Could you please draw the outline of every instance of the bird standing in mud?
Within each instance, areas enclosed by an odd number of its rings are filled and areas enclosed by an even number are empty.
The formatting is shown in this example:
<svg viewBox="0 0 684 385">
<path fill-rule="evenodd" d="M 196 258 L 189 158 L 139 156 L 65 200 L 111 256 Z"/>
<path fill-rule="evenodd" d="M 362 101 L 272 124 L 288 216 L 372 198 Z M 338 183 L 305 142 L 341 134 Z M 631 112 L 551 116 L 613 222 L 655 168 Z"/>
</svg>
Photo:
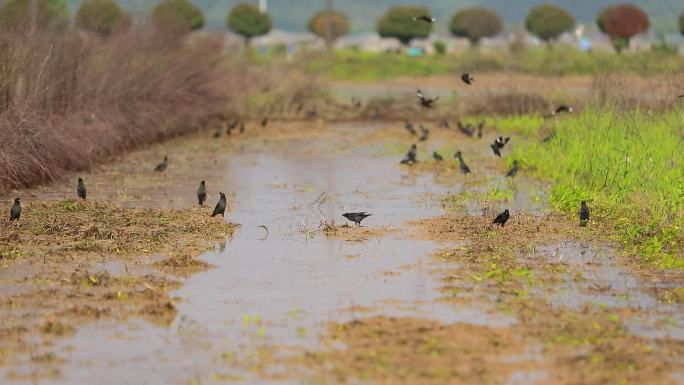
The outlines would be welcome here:
<svg viewBox="0 0 684 385">
<path fill-rule="evenodd" d="M 439 97 L 433 98 L 435 99 L 425 97 L 421 90 L 419 88 L 417 91 L 417 95 L 420 101 L 422 107 L 428 108 L 432 108 L 434 103 L 438 101 Z"/>
<path fill-rule="evenodd" d="M 268 117 L 264 117 L 261 122 L 261 126 L 264 127 L 268 124 Z"/>
<path fill-rule="evenodd" d="M 497 138 L 496 138 L 494 142 L 490 146 L 492 149 L 495 155 L 501 157 L 501 155 L 500 150 L 503 149 L 510 139 L 510 137 L 506 137 L 505 139 L 501 136 Z"/>
<path fill-rule="evenodd" d="M 86 188 L 83 180 L 80 176 L 78 179 L 77 188 L 77 196 L 81 199 L 85 200 L 86 198 Z"/>
<path fill-rule="evenodd" d="M 436 18 L 425 15 L 420 15 L 422 16 L 414 17 L 411 19 L 414 21 L 423 21 L 429 23 L 434 23 L 437 21 Z"/>
<path fill-rule="evenodd" d="M 497 216 L 492 223 L 493 224 L 498 224 L 502 227 L 503 227 L 510 217 L 509 211 L 507 208 L 505 211 L 497 215 Z"/>
<path fill-rule="evenodd" d="M 168 156 L 165 155 L 162 162 L 155 167 L 154 171 L 157 172 L 163 173 L 167 168 L 168 166 Z"/>
<path fill-rule="evenodd" d="M 507 177 L 514 177 L 517 173 L 519 170 L 519 164 L 518 160 L 514 160 L 511 168 L 506 174 Z"/>
<path fill-rule="evenodd" d="M 226 198 L 224 194 L 225 193 L 220 192 L 220 198 L 211 215 L 211 217 L 213 217 L 220 214 L 223 218 L 225 214 L 226 204 Z"/>
<path fill-rule="evenodd" d="M 421 136 L 419 137 L 419 141 L 425 141 L 428 139 L 429 133 L 429 129 L 428 129 L 421 124 L 420 127 Z"/>
<path fill-rule="evenodd" d="M 20 219 L 22 208 L 21 209 L 20 199 L 19 197 L 15 198 L 15 199 L 10 211 L 10 222 Z"/>
<path fill-rule="evenodd" d="M 355 213 L 344 213 L 342 216 L 349 220 L 353 222 L 359 227 L 361 226 L 361 221 L 362 221 L 366 218 L 373 215 L 365 212 L 357 212 Z"/>
<path fill-rule="evenodd" d="M 581 201 L 581 203 L 579 213 L 580 223 L 580 227 L 585 227 L 588 223 L 590 215 L 590 211 L 586 203 L 586 201 Z"/>
<path fill-rule="evenodd" d="M 206 189 L 205 182 L 206 181 L 202 180 L 199 187 L 197 191 L 197 196 L 199 205 L 202 206 L 206 200 L 207 194 Z"/>
<path fill-rule="evenodd" d="M 222 134 L 222 127 L 218 127 L 215 131 L 213 137 L 216 138 L 220 138 Z"/>
<path fill-rule="evenodd" d="M 406 121 L 404 127 L 411 135 L 417 135 L 417 133 L 413 126 L 414 125 L 410 122 Z"/>
<path fill-rule="evenodd" d="M 244 122 L 240 122 L 239 129 L 239 133 L 243 134 L 245 130 L 245 126 Z"/>
<path fill-rule="evenodd" d="M 462 81 L 467 84 L 471 86 L 474 81 L 474 80 L 473 76 L 469 73 L 463 73 L 461 77 Z"/>
<path fill-rule="evenodd" d="M 400 163 L 403 164 L 412 165 L 418 162 L 417 161 L 416 156 L 417 158 L 417 146 L 414 142 L 411 147 L 409 151 L 404 158 Z"/>
<path fill-rule="evenodd" d="M 461 151 L 457 151 L 454 155 L 455 158 L 459 161 L 460 167 L 460 171 L 465 175 L 466 175 L 471 172 L 470 168 L 467 165 L 463 160 Z"/>
<path fill-rule="evenodd" d="M 438 162 L 443 160 L 442 154 L 441 156 L 437 151 L 433 151 L 433 159 Z"/>
</svg>

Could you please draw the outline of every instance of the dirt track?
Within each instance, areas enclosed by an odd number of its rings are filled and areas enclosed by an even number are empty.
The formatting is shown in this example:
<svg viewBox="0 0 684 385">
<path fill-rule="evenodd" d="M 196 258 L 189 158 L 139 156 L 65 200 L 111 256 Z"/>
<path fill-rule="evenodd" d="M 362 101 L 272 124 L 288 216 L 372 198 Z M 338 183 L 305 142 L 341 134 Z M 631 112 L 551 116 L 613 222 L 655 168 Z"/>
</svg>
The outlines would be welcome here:
<svg viewBox="0 0 684 385">
<path fill-rule="evenodd" d="M 358 380 L 386 384 L 499 383 L 523 384 L 678 383 L 684 382 L 684 325 L 681 290 L 672 282 L 646 280 L 626 267 L 612 246 L 601 242 L 603 229 L 599 224 L 581 230 L 574 221 L 548 212 L 543 185 L 525 177 L 524 169 L 514 180 L 504 177 L 504 162 L 492 156 L 488 144 L 495 134 L 490 127 L 482 140 L 470 140 L 452 131 L 433 127 L 430 141 L 418 144 L 421 163 L 411 168 L 397 164 L 414 139 L 398 124 L 369 124 L 275 123 L 264 129 L 249 124 L 245 135 L 210 139 L 212 129 L 201 136 L 175 140 L 131 155 L 84 175 L 91 199 L 129 208 L 189 209 L 189 220 L 208 215 L 220 190 L 230 196 L 229 222 L 241 224 L 229 238 L 201 244 L 202 233 L 189 238 L 200 242 L 182 255 L 191 259 L 161 263 L 169 248 L 123 256 L 102 251 L 90 256 L 73 249 L 53 263 L 64 280 L 47 275 L 40 256 L 51 256 L 49 249 L 41 249 L 31 257 L 3 258 L 0 304 L 2 345 L 0 375 L 9 383 L 32 382 L 66 384 L 166 383 L 170 384 L 283 382 L 288 383 L 352 383 Z M 76 184 L 68 183 L 18 193 L 28 207 L 40 207 L 41 201 L 71 198 Z M 360 229 L 346 226 L 340 215 L 348 210 L 373 212 Z M 208 180 L 209 208 L 194 208 L 194 193 L 201 179 Z M 451 155 L 458 147 L 475 172 L 464 179 Z M 505 207 L 514 215 L 505 228 L 493 228 L 490 220 Z M 161 178 L 150 171 L 165 153 L 171 158 L 168 174 Z M 446 159 L 438 165 L 429 157 L 437 149 Z M 211 267 L 192 258 L 207 246 L 213 249 L 199 258 Z M 176 245 L 184 245 L 187 235 L 177 234 Z M 148 304 L 170 304 L 164 312 Z"/>
</svg>

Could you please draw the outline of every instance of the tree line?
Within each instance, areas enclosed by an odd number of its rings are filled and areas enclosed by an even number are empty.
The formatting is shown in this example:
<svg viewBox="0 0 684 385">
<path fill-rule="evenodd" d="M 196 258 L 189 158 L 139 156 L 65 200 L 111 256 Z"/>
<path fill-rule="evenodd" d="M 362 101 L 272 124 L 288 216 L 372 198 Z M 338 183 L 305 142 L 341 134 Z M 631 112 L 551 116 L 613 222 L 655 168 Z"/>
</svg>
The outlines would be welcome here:
<svg viewBox="0 0 684 385">
<path fill-rule="evenodd" d="M 67 28 L 69 24 L 68 10 L 63 0 L 7 0 L 0 10 L 0 30 L 10 29 L 20 32 L 28 32 L 37 25 L 42 28 Z M 606 8 L 599 13 L 596 20 L 599 30 L 610 38 L 613 45 L 618 52 L 627 47 L 634 36 L 647 31 L 650 27 L 649 16 L 640 8 L 632 4 L 618 4 Z M 432 31 L 434 24 L 414 19 L 420 16 L 431 16 L 430 10 L 423 6 L 392 6 L 377 20 L 377 32 L 381 37 L 395 38 L 405 46 L 415 39 L 426 39 Z M 79 28 L 105 37 L 117 31 L 129 29 L 132 24 L 130 14 L 121 9 L 114 0 L 85 0 L 78 9 L 75 18 L 75 25 Z M 503 29 L 503 23 L 500 17 L 494 10 L 480 6 L 460 8 L 452 17 L 449 23 L 449 31 L 454 36 L 468 39 L 473 46 L 477 46 L 482 39 L 497 36 Z M 202 28 L 205 21 L 202 11 L 189 0 L 164 0 L 152 9 L 150 16 L 152 22 L 158 28 L 182 34 Z M 529 11 L 524 24 L 527 32 L 549 44 L 575 27 L 575 18 L 561 7 L 548 3 L 534 7 Z M 253 38 L 267 34 L 272 28 L 272 21 L 269 14 L 248 3 L 242 3 L 232 7 L 226 18 L 226 25 L 230 30 L 244 38 L 246 44 Z M 350 23 L 346 15 L 337 11 L 320 11 L 311 16 L 308 23 L 309 31 L 332 42 L 350 31 Z M 679 18 L 679 30 L 684 36 L 684 12 Z"/>
</svg>

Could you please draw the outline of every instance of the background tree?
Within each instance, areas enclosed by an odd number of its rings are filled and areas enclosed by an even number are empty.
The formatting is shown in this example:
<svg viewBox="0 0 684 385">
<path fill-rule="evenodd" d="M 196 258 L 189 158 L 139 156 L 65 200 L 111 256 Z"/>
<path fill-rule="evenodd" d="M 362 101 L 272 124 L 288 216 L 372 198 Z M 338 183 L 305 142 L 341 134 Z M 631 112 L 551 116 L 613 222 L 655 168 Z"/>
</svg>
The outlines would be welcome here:
<svg viewBox="0 0 684 385">
<path fill-rule="evenodd" d="M 433 25 L 424 21 L 414 21 L 412 18 L 422 16 L 431 16 L 430 12 L 426 7 L 420 6 L 393 6 L 377 21 L 377 28 L 378 34 L 382 37 L 397 38 L 403 45 L 408 45 L 410 41 L 417 38 L 422 39 L 427 38 L 432 30 Z"/>
<path fill-rule="evenodd" d="M 527 31 L 547 43 L 560 37 L 563 33 L 571 31 L 575 23 L 573 16 L 563 9 L 551 4 L 544 4 L 533 8 L 528 14 L 525 21 L 525 26 Z"/>
<path fill-rule="evenodd" d="M 185 33 L 202 28 L 205 21 L 202 11 L 198 7 L 188 0 L 164 0 L 152 9 L 152 19 L 154 23 L 158 28 L 179 33 Z"/>
<path fill-rule="evenodd" d="M 34 26 L 37 29 L 48 29 L 53 28 L 62 29 L 67 27 L 69 22 L 69 15 L 67 6 L 65 0 L 6 0 L 0 9 L 0 29 L 4 31 L 12 31 L 22 34 L 26 34 L 33 30 Z M 37 8 L 35 18 L 35 25 L 32 25 L 31 2 L 36 1 Z"/>
<path fill-rule="evenodd" d="M 333 43 L 335 40 L 349 32 L 350 25 L 347 16 L 343 13 L 336 11 L 332 11 L 329 16 L 327 11 L 324 10 L 317 13 L 310 18 L 308 24 L 308 30 L 321 38 L 326 39 L 328 31 L 327 30 L 327 26 L 328 16 L 330 19 L 330 38 Z"/>
<path fill-rule="evenodd" d="M 245 40 L 246 45 L 254 37 L 265 35 L 272 29 L 272 23 L 269 14 L 263 13 L 254 5 L 244 3 L 234 6 L 230 11 L 226 20 L 228 28 L 235 33 L 241 35 Z"/>
<path fill-rule="evenodd" d="M 104 37 L 109 36 L 113 31 L 127 29 L 131 24 L 131 20 L 130 15 L 121 9 L 115 1 L 111 0 L 87 0 L 82 3 L 77 12 L 75 20 L 76 26 L 87 31 L 98 34 Z"/>
<path fill-rule="evenodd" d="M 483 7 L 472 7 L 465 8 L 457 12 L 452 18 L 450 24 L 450 31 L 453 36 L 467 38 L 470 42 L 472 46 L 477 46 L 482 38 L 495 36 L 502 31 L 503 27 L 501 19 L 497 13 L 490 9 Z"/>
<path fill-rule="evenodd" d="M 618 53 L 629 46 L 629 42 L 635 35 L 645 32 L 649 29 L 650 25 L 649 19 L 646 13 L 640 8 L 631 4 L 623 4 L 608 7 L 601 11 L 597 19 L 597 25 L 602 32 L 609 36 L 614 47 Z"/>
<path fill-rule="evenodd" d="M 684 11 L 680 16 L 679 21 L 679 26 L 680 32 L 684 37 Z"/>
</svg>

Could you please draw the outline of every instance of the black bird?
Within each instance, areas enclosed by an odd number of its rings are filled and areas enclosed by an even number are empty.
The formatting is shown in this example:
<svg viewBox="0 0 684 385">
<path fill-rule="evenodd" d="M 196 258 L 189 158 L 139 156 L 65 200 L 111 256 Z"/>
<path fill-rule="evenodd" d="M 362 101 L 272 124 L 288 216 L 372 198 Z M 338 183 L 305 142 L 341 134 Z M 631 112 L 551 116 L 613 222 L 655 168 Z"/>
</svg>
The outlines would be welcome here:
<svg viewBox="0 0 684 385">
<path fill-rule="evenodd" d="M 590 211 L 586 203 L 586 201 L 581 201 L 581 205 L 579 213 L 580 223 L 580 227 L 585 227 L 587 224 L 589 220 L 590 215 Z"/>
<path fill-rule="evenodd" d="M 503 149 L 510 139 L 510 137 L 506 137 L 505 139 L 501 136 L 497 138 L 496 138 L 494 142 L 490 146 L 492 149 L 495 155 L 501 157 L 501 155 L 500 150 Z"/>
<path fill-rule="evenodd" d="M 268 124 L 268 117 L 264 117 L 261 122 L 261 126 L 264 127 Z"/>
<path fill-rule="evenodd" d="M 162 172 L 162 173 L 167 169 L 168 165 L 168 156 L 165 155 L 162 162 L 157 165 L 154 170 L 156 172 Z"/>
<path fill-rule="evenodd" d="M 20 198 L 16 197 L 14 201 L 13 205 L 10 212 L 10 221 L 18 220 L 20 218 L 22 209 L 21 206 L 20 202 Z"/>
<path fill-rule="evenodd" d="M 404 158 L 400 163 L 403 164 L 412 165 L 416 163 L 417 163 L 416 157 L 417 155 L 417 146 L 414 142 L 411 147 L 409 151 Z"/>
<path fill-rule="evenodd" d="M 239 133 L 244 133 L 245 129 L 245 125 L 244 122 L 240 122 L 239 129 Z"/>
<path fill-rule="evenodd" d="M 464 124 L 459 120 L 458 122 L 457 120 L 457 125 L 460 131 L 469 137 L 472 137 L 474 133 L 474 130 L 470 124 L 466 125 L 462 125 Z"/>
<path fill-rule="evenodd" d="M 438 127 L 447 129 L 449 128 L 449 124 L 447 120 L 445 119 L 444 119 L 439 123 Z"/>
<path fill-rule="evenodd" d="M 519 170 L 519 164 L 518 160 L 514 160 L 511 168 L 506 174 L 507 177 L 514 177 L 517 173 Z"/>
<path fill-rule="evenodd" d="M 551 132 L 542 139 L 543 142 L 546 143 L 550 142 L 551 140 L 555 138 L 556 134 L 555 132 Z"/>
<path fill-rule="evenodd" d="M 222 134 L 222 129 L 223 128 L 219 127 L 215 130 L 213 137 L 215 138 L 219 138 Z"/>
<path fill-rule="evenodd" d="M 437 21 L 436 18 L 425 15 L 422 15 L 418 17 L 412 17 L 413 21 L 423 21 L 429 23 L 433 23 Z"/>
<path fill-rule="evenodd" d="M 463 73 L 461 76 L 462 81 L 467 84 L 470 85 L 474 82 L 474 78 L 473 77 L 470 73 Z"/>
<path fill-rule="evenodd" d="M 238 123 L 238 120 L 232 120 L 228 125 L 226 129 L 226 134 L 230 136 L 231 135 L 233 130 L 237 127 Z"/>
<path fill-rule="evenodd" d="M 432 108 L 434 103 L 438 101 L 439 97 L 434 98 L 434 99 L 425 97 L 421 90 L 417 89 L 417 95 L 420 100 L 421 106 L 425 107 L 426 108 Z"/>
<path fill-rule="evenodd" d="M 86 198 L 86 188 L 83 180 L 80 176 L 78 179 L 77 188 L 77 196 L 82 199 L 85 200 Z"/>
<path fill-rule="evenodd" d="M 560 105 L 553 113 L 552 115 L 557 115 L 557 114 L 565 112 L 566 113 L 570 113 L 574 111 L 572 107 L 565 105 Z"/>
<path fill-rule="evenodd" d="M 355 213 L 344 213 L 342 216 L 349 220 L 353 222 L 358 226 L 360 227 L 361 225 L 361 221 L 362 221 L 369 216 L 373 215 L 365 212 L 357 212 Z"/>
<path fill-rule="evenodd" d="M 507 208 L 505 211 L 497 215 L 497 216 L 492 223 L 493 224 L 499 224 L 502 228 L 510 217 L 509 211 Z"/>
<path fill-rule="evenodd" d="M 482 138 L 483 134 L 483 130 L 485 122 L 486 121 L 482 121 L 478 124 L 477 133 L 478 138 Z"/>
<path fill-rule="evenodd" d="M 197 195 L 198 201 L 200 206 L 202 206 L 206 200 L 207 194 L 206 189 L 205 182 L 206 181 L 202 180 L 199 187 L 197 191 Z"/>
<path fill-rule="evenodd" d="M 429 133 L 429 129 L 425 128 L 421 123 L 420 126 L 421 136 L 419 137 L 419 141 L 424 141 L 428 139 Z"/>
<path fill-rule="evenodd" d="M 404 126 L 407 131 L 411 134 L 413 135 L 417 135 L 417 133 L 413 126 L 414 125 L 410 122 L 406 121 Z"/>
<path fill-rule="evenodd" d="M 467 165 L 463 160 L 461 151 L 457 151 L 454 155 L 455 158 L 459 160 L 460 165 L 460 169 L 463 174 L 466 175 L 469 173 L 471 173 L 471 171 Z"/>
<path fill-rule="evenodd" d="M 220 192 L 220 198 L 211 215 L 211 217 L 213 217 L 220 214 L 223 218 L 224 217 L 226 205 L 226 198 L 224 194 L 225 193 Z"/>
<path fill-rule="evenodd" d="M 437 151 L 433 151 L 433 157 L 435 161 L 442 161 L 443 159 L 443 158 Z"/>
</svg>

